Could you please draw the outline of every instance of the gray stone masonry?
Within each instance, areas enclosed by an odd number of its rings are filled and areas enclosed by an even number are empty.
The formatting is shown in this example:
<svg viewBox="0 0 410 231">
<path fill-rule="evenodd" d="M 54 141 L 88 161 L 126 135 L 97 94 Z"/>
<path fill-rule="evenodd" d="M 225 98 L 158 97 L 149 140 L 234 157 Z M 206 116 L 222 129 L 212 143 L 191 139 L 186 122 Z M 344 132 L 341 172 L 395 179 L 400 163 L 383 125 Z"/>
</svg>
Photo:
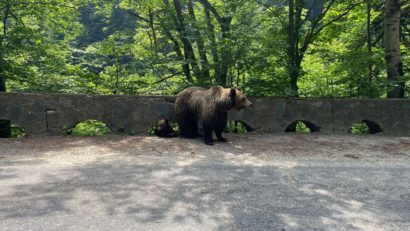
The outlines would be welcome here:
<svg viewBox="0 0 410 231">
<path fill-rule="evenodd" d="M 30 135 L 44 134 L 57 135 L 63 135 L 66 130 L 72 128 L 79 122 L 89 119 L 94 119 L 104 122 L 112 131 L 121 133 L 132 134 L 144 133 L 149 128 L 155 125 L 160 118 L 168 118 L 175 121 L 174 108 L 175 96 L 156 96 L 106 95 L 42 94 L 0 93 L 0 119 L 12 120 L 20 125 Z M 410 136 L 410 100 L 400 99 L 332 99 L 298 98 L 249 97 L 253 104 L 250 108 L 240 111 L 232 111 L 229 119 L 242 121 L 257 131 L 276 133 L 284 132 L 289 125 L 298 120 L 302 120 L 313 124 L 318 127 L 321 133 L 330 134 L 346 134 L 354 123 L 365 121 L 376 124 L 383 135 Z"/>
</svg>

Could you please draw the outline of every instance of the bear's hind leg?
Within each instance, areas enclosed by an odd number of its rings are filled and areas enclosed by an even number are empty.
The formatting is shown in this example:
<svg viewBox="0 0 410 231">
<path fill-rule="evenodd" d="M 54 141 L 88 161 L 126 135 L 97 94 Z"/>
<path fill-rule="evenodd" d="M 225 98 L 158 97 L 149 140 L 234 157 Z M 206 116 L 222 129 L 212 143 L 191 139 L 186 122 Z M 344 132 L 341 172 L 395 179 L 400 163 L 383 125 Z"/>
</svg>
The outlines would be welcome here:
<svg viewBox="0 0 410 231">
<path fill-rule="evenodd" d="M 210 122 L 203 122 L 204 141 L 206 145 L 213 145 L 213 142 L 212 133 L 214 129 L 214 123 Z"/>
<path fill-rule="evenodd" d="M 193 136 L 197 137 L 201 137 L 204 136 L 200 133 L 199 132 L 198 123 L 195 121 L 196 122 L 192 123 L 192 132 Z"/>
<path fill-rule="evenodd" d="M 213 145 L 214 143 L 213 139 L 212 138 L 212 133 L 215 127 L 215 119 L 211 119 L 213 118 L 205 120 L 202 123 L 202 127 L 204 131 L 204 138 L 205 144 L 209 145 Z"/>
<path fill-rule="evenodd" d="M 185 118 L 180 121 L 181 137 L 188 138 L 195 138 L 197 137 L 198 129 L 197 122 L 194 120 L 190 118 Z"/>
</svg>

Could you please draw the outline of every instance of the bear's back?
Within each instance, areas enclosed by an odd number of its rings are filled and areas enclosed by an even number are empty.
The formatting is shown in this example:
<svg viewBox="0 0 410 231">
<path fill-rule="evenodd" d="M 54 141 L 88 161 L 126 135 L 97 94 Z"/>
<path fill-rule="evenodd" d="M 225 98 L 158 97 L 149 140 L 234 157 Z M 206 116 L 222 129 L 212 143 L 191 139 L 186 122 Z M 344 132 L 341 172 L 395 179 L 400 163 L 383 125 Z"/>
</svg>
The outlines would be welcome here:
<svg viewBox="0 0 410 231">
<path fill-rule="evenodd" d="M 177 114 L 180 113 L 198 114 L 202 109 L 203 102 L 206 97 L 206 93 L 207 89 L 199 87 L 189 87 L 180 92 L 177 96 L 175 103 Z"/>
</svg>

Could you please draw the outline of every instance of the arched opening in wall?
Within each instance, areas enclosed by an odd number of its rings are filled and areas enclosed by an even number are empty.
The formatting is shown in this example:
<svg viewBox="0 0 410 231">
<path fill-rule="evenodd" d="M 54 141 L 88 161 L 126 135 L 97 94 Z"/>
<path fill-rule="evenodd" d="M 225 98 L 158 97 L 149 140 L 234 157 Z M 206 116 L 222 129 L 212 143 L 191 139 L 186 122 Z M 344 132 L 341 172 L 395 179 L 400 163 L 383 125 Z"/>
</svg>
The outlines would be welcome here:
<svg viewBox="0 0 410 231">
<path fill-rule="evenodd" d="M 318 132 L 320 131 L 320 127 L 309 121 L 303 120 L 296 120 L 286 127 L 285 132 L 289 132 L 304 133 L 309 133 Z"/>
<path fill-rule="evenodd" d="M 66 135 L 77 136 L 98 136 L 105 135 L 111 133 L 111 131 L 107 126 L 106 124 L 100 121 L 96 120 L 85 120 L 78 123 L 72 128 L 65 130 Z"/>
<path fill-rule="evenodd" d="M 180 133 L 180 129 L 177 123 L 177 122 L 166 119 L 160 119 L 157 123 L 157 124 L 150 126 L 146 131 L 146 135 L 151 136 L 168 137 L 168 138 L 172 137 L 176 137 Z M 130 135 L 135 135 L 133 134 L 132 134 Z"/>
<path fill-rule="evenodd" d="M 367 120 L 362 120 L 361 122 L 355 123 L 350 127 L 349 132 L 349 133 L 354 134 L 374 134 L 378 133 L 383 132 L 383 131 L 379 125 L 373 121 Z"/>
<path fill-rule="evenodd" d="M 250 132 L 256 130 L 249 125 L 243 121 L 237 120 L 229 120 L 227 123 L 226 130 L 224 130 L 228 133 L 233 133 L 242 134 Z"/>
<path fill-rule="evenodd" d="M 17 138 L 22 137 L 26 135 L 26 133 L 22 127 L 18 124 L 15 122 L 10 120 L 0 119 L 0 138 Z"/>
</svg>

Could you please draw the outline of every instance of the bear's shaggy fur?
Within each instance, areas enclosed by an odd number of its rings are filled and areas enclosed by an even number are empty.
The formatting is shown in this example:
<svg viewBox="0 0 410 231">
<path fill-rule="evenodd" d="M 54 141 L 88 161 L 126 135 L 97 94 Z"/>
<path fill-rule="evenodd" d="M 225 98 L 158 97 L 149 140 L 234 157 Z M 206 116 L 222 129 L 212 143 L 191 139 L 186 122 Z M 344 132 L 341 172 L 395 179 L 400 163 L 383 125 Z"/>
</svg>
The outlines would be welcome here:
<svg viewBox="0 0 410 231">
<path fill-rule="evenodd" d="M 159 137 L 169 138 L 176 137 L 177 137 L 177 133 L 175 131 L 171 126 L 168 119 L 161 119 L 160 121 L 159 119 L 157 126 L 155 130 L 155 134 Z"/>
<path fill-rule="evenodd" d="M 176 99 L 175 106 L 177 121 L 181 130 L 180 136 L 187 138 L 194 138 L 200 136 L 198 132 L 198 122 L 202 122 L 205 144 L 213 145 L 212 132 L 215 131 L 218 141 L 226 142 L 226 138 L 222 137 L 222 133 L 227 125 L 228 113 L 231 109 L 235 109 L 239 110 L 252 104 L 238 88 L 224 88 L 220 86 L 215 86 L 208 89 L 197 87 L 189 87 L 178 94 Z"/>
</svg>

